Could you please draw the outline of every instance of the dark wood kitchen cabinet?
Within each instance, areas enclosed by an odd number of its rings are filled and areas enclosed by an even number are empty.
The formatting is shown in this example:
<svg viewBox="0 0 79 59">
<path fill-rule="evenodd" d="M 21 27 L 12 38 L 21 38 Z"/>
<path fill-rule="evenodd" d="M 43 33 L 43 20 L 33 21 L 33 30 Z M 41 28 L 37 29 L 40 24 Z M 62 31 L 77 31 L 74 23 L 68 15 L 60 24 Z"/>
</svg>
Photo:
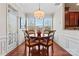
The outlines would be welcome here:
<svg viewBox="0 0 79 59">
<path fill-rule="evenodd" d="M 79 27 L 79 12 L 69 12 L 65 13 L 65 28 L 72 28 Z"/>
</svg>

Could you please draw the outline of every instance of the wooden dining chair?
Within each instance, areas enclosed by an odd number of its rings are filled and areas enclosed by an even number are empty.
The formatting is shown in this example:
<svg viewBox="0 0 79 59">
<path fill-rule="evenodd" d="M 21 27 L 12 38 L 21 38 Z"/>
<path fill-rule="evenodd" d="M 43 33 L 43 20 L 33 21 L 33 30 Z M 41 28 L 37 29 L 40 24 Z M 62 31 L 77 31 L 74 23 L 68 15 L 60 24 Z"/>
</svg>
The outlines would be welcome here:
<svg viewBox="0 0 79 59">
<path fill-rule="evenodd" d="M 30 36 L 34 37 L 35 35 L 35 30 L 28 30 L 29 36 Z"/>
<path fill-rule="evenodd" d="M 49 31 L 48 36 L 43 38 L 43 40 L 41 42 L 44 50 L 45 49 L 47 51 L 46 55 L 49 56 L 49 48 L 51 45 L 52 49 L 52 56 L 54 52 L 53 49 L 53 42 L 55 31 L 54 29 L 53 31 Z M 44 54 L 44 53 L 43 52 L 43 54 Z"/>
<path fill-rule="evenodd" d="M 49 31 L 47 44 L 48 45 L 47 50 L 50 50 L 49 49 L 50 45 L 52 48 L 52 56 L 54 52 L 53 47 L 53 43 L 55 32 L 57 30 L 51 30 L 53 31 Z M 48 54 L 49 56 L 49 53 Z M 48 51 L 47 51 L 47 52 L 48 52 Z"/>
<path fill-rule="evenodd" d="M 31 54 L 31 48 L 32 50 L 34 46 L 38 45 L 38 40 L 37 42 L 36 38 L 32 38 L 34 39 L 30 38 L 28 31 L 25 31 L 24 35 L 25 35 L 25 55 L 28 55 L 26 53 L 27 53 L 26 49 L 28 46 L 29 50 L 29 57 Z"/>
<path fill-rule="evenodd" d="M 51 30 L 50 27 L 46 26 L 44 29 L 43 34 L 44 37 L 48 36 L 49 31 Z"/>
<path fill-rule="evenodd" d="M 43 35 L 44 37 L 48 36 L 49 30 L 44 30 Z"/>
</svg>

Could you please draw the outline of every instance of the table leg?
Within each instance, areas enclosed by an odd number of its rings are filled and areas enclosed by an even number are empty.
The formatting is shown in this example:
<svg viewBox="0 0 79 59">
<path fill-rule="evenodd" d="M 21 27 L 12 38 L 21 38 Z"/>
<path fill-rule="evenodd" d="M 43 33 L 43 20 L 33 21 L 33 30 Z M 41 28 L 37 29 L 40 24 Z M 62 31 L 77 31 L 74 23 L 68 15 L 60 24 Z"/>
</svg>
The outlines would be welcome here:
<svg viewBox="0 0 79 59">
<path fill-rule="evenodd" d="M 38 46 L 39 55 L 40 57 L 40 43 Z"/>
</svg>

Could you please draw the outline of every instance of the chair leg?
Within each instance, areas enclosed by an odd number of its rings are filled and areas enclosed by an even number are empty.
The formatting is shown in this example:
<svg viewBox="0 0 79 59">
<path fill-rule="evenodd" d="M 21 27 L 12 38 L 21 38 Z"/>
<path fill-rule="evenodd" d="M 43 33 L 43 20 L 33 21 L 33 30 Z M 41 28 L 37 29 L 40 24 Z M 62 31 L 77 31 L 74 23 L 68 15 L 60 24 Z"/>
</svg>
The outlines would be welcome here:
<svg viewBox="0 0 79 59">
<path fill-rule="evenodd" d="M 29 48 L 29 57 L 30 55 L 30 46 Z"/>
<path fill-rule="evenodd" d="M 27 51 L 28 49 L 27 45 L 26 47 L 26 57 L 28 55 Z"/>
<path fill-rule="evenodd" d="M 44 51 L 44 45 L 43 47 L 43 51 L 42 52 Z M 43 55 L 44 57 L 44 53 L 42 53 Z"/>
<path fill-rule="evenodd" d="M 52 57 L 54 53 L 53 45 L 52 46 Z"/>
<path fill-rule="evenodd" d="M 25 49 L 24 53 L 25 57 L 26 55 L 27 49 L 26 51 L 27 47 L 25 45 Z"/>
<path fill-rule="evenodd" d="M 47 56 L 49 56 L 49 47 L 47 47 Z"/>
</svg>

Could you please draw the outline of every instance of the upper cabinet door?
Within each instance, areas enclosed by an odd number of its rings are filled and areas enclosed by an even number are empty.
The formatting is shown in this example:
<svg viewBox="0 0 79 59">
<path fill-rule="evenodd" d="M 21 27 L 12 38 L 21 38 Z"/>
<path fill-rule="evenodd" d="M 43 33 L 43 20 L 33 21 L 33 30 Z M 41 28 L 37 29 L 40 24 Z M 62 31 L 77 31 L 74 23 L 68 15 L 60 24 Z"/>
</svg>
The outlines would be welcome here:
<svg viewBox="0 0 79 59">
<path fill-rule="evenodd" d="M 75 26 L 75 13 L 73 12 L 68 13 L 70 14 L 70 26 L 73 27 Z"/>
<path fill-rule="evenodd" d="M 79 14 L 77 11 L 75 14 L 75 25 L 78 26 Z"/>
<path fill-rule="evenodd" d="M 65 13 L 65 26 L 68 27 L 69 25 L 69 13 Z"/>
</svg>

